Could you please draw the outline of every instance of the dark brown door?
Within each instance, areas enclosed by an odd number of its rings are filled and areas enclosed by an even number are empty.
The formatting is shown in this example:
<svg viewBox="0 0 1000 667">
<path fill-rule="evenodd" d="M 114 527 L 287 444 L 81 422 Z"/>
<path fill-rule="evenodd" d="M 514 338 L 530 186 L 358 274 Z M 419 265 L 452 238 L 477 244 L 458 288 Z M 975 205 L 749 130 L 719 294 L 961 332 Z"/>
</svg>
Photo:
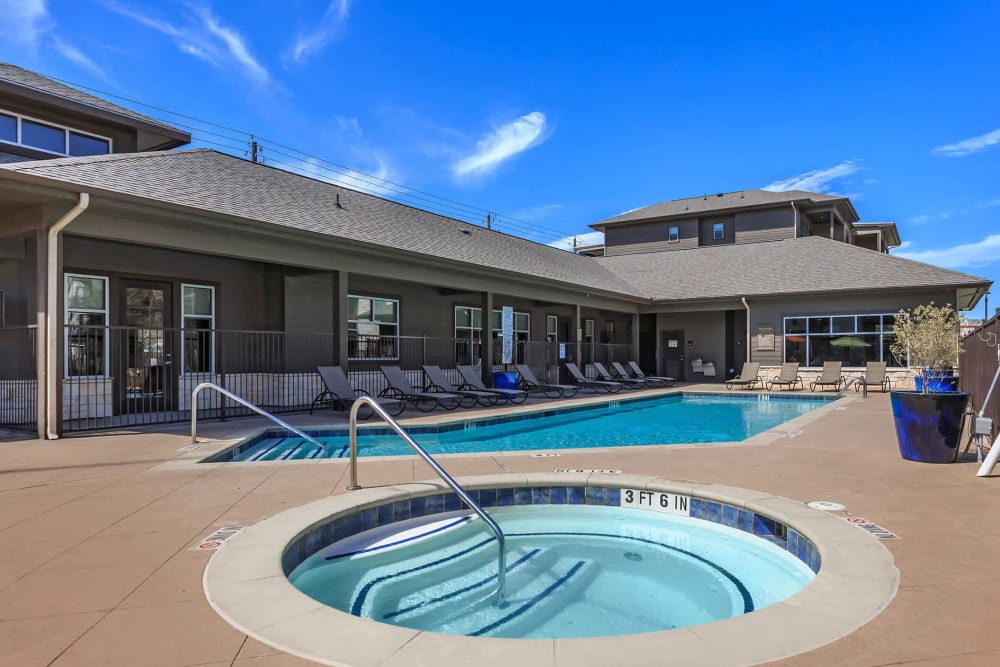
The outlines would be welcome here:
<svg viewBox="0 0 1000 667">
<path fill-rule="evenodd" d="M 117 367 L 119 402 L 122 414 L 174 411 L 177 386 L 177 368 L 174 362 L 177 337 L 173 329 L 173 313 L 170 283 L 133 280 L 122 281 L 121 292 L 120 328 L 117 337 Z"/>
<path fill-rule="evenodd" d="M 663 330 L 661 334 L 661 355 L 664 365 L 664 374 L 669 377 L 674 377 L 680 380 L 685 380 L 684 330 Z"/>
</svg>

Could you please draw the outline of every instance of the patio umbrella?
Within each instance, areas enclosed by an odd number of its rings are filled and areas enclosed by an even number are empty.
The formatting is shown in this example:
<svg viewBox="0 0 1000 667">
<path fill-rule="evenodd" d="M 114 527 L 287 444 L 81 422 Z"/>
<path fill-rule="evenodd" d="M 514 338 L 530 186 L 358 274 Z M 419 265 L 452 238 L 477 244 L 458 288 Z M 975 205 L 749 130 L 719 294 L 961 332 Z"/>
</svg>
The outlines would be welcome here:
<svg viewBox="0 0 1000 667">
<path fill-rule="evenodd" d="M 870 347 L 871 344 L 853 336 L 843 336 L 829 342 L 832 346 L 843 347 Z"/>
</svg>

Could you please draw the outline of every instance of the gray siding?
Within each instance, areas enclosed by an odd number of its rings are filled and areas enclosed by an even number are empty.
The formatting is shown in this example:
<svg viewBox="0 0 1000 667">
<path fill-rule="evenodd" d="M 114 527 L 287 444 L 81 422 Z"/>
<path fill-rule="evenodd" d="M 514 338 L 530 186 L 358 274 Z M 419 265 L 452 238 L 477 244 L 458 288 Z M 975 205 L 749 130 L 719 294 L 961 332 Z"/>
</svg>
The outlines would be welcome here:
<svg viewBox="0 0 1000 667">
<path fill-rule="evenodd" d="M 664 362 L 660 342 L 662 330 L 684 330 L 684 376 L 686 380 L 703 380 L 702 374 L 693 375 L 691 369 L 691 361 L 696 358 L 713 362 L 716 366 L 717 375 L 715 380 L 723 379 L 726 355 L 725 342 L 725 311 L 686 312 L 661 313 L 657 315 L 657 357 L 658 373 L 665 373 Z M 692 341 L 692 346 L 687 346 L 688 341 Z"/>
<path fill-rule="evenodd" d="M 735 243 L 734 224 L 734 217 L 715 217 L 700 219 L 699 242 L 699 246 L 704 246 L 727 245 Z M 714 239 L 714 224 L 722 222 L 725 226 L 725 235 L 723 239 L 718 240 Z"/>
<path fill-rule="evenodd" d="M 610 256 L 637 253 L 696 248 L 698 244 L 698 219 L 682 219 L 667 221 L 656 221 L 608 228 L 605 234 L 605 254 Z M 678 226 L 679 240 L 672 243 L 668 241 L 669 227 Z"/>
<path fill-rule="evenodd" d="M 749 211 L 735 214 L 735 243 L 750 243 L 782 240 L 795 237 L 795 217 L 790 207 L 763 211 Z"/>
<path fill-rule="evenodd" d="M 9 239 L 3 241 L 2 245 L 5 250 L 0 257 L 0 291 L 4 291 L 4 309 L 2 320 L 6 327 L 18 327 L 36 323 L 35 292 L 35 272 L 34 241 L 30 239 Z"/>
<path fill-rule="evenodd" d="M 893 313 L 932 301 L 938 304 L 955 303 L 955 290 L 939 290 L 897 292 L 891 295 L 869 296 L 858 294 L 839 296 L 820 296 L 754 300 L 750 298 L 751 318 L 751 358 L 765 366 L 776 366 L 783 362 L 783 318 L 801 315 L 839 315 Z M 758 327 L 774 327 L 776 348 L 772 351 L 756 349 L 756 338 Z"/>
</svg>

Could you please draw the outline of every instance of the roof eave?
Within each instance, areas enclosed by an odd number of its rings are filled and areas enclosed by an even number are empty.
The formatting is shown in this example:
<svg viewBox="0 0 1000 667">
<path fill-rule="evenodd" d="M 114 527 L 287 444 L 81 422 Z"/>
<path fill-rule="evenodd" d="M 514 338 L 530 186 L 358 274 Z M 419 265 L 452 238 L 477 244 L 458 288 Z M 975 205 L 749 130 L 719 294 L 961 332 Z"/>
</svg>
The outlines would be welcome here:
<svg viewBox="0 0 1000 667">
<path fill-rule="evenodd" d="M 628 224 L 634 224 L 695 217 L 704 217 L 708 215 L 721 215 L 765 208 L 786 208 L 791 202 L 814 201 L 808 197 L 786 200 L 779 202 L 772 202 L 721 209 L 701 211 L 691 211 L 682 213 L 625 219 L 620 221 L 613 218 L 588 225 L 592 230 L 603 232 L 610 226 L 620 226 Z"/>
</svg>

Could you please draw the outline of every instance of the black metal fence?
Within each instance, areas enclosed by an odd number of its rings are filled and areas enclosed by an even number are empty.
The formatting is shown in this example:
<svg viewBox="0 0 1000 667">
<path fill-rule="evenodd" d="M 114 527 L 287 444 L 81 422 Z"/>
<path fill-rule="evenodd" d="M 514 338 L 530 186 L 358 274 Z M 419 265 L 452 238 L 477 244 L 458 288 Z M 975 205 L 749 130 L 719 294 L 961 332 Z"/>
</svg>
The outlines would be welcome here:
<svg viewBox="0 0 1000 667">
<path fill-rule="evenodd" d="M 36 354 L 36 326 L 22 327 L 0 328 L 0 411 L 0 427 L 11 430 L 29 432 L 37 432 L 37 377 Z"/>
<path fill-rule="evenodd" d="M 200 329 L 158 329 L 68 325 L 64 334 L 66 348 L 62 405 L 63 431 L 72 431 L 186 421 L 190 419 L 192 390 L 201 382 L 213 382 L 270 412 L 283 413 L 307 410 L 324 387 L 315 367 L 338 364 L 338 342 L 336 334 L 236 331 Z M 379 366 L 400 366 L 417 389 L 425 384 L 422 365 L 437 364 L 459 384 L 456 366 L 463 363 L 481 369 L 483 344 L 493 344 L 494 372 L 512 371 L 514 363 L 526 363 L 542 381 L 559 382 L 561 361 L 574 359 L 574 344 L 523 340 L 513 341 L 510 364 L 503 364 L 503 341 L 420 337 L 351 335 L 347 342 L 347 368 L 352 385 L 375 396 L 387 387 Z M 224 418 L 252 413 L 213 392 L 203 391 L 198 396 L 199 418 Z M 595 345 L 584 347 L 585 368 L 592 360 L 628 361 L 632 347 L 625 345 Z"/>
</svg>

